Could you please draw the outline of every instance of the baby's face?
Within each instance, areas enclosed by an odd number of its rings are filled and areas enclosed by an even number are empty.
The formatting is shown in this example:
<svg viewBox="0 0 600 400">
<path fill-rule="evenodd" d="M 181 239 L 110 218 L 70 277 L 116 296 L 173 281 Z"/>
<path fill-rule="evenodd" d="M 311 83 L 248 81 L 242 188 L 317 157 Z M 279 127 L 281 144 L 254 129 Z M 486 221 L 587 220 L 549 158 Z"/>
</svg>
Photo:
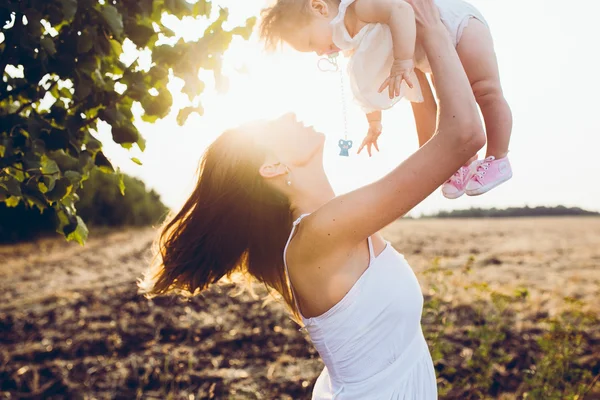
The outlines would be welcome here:
<svg viewBox="0 0 600 400">
<path fill-rule="evenodd" d="M 331 9 L 327 3 L 318 0 L 313 2 L 313 6 L 310 19 L 304 26 L 290 31 L 284 39 L 288 44 L 296 50 L 302 52 L 314 52 L 320 56 L 339 52 L 341 50 L 334 45 L 332 38 L 332 27 L 330 23 L 337 13 L 336 10 Z"/>
</svg>

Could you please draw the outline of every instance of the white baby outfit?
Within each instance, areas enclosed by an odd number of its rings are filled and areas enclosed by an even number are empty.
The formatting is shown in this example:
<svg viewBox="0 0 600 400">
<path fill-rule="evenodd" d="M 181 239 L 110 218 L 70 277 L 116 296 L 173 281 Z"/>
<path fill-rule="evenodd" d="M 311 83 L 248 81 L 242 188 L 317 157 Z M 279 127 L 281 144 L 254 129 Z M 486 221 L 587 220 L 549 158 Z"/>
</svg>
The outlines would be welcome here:
<svg viewBox="0 0 600 400">
<path fill-rule="evenodd" d="M 405 258 L 394 249 L 389 242 L 377 258 L 374 253 L 371 238 L 368 243 L 370 257 L 369 266 L 344 297 L 324 314 L 310 318 L 301 317 L 307 331 L 325 366 L 314 385 L 312 400 L 437 400 L 436 378 L 433 362 L 421 328 L 421 317 L 423 305 L 423 296 L 417 279 Z M 286 259 L 286 252 L 297 226 L 305 215 L 296 220 L 284 251 L 285 270 L 289 277 Z"/>
<path fill-rule="evenodd" d="M 364 112 L 368 113 L 373 111 L 389 109 L 403 97 L 413 102 L 419 102 L 423 101 L 421 89 L 415 74 L 410 78 L 414 86 L 411 90 L 406 83 L 402 82 L 400 96 L 390 100 L 387 88 L 382 93 L 378 93 L 379 86 L 388 78 L 392 64 L 394 60 L 391 32 L 387 24 L 375 23 L 367 24 L 352 38 L 348 32 L 344 22 L 347 9 L 356 0 L 341 0 L 338 14 L 331 22 L 333 29 L 333 42 L 342 51 L 352 53 L 348 65 L 348 71 L 352 92 L 355 100 Z M 481 13 L 472 5 L 462 0 L 433 0 L 439 9 L 441 20 L 448 30 L 454 45 L 456 47 L 466 26 L 471 18 L 475 18 L 488 25 Z M 414 60 L 416 68 L 428 73 L 432 72 L 424 51 L 417 43 Z"/>
</svg>

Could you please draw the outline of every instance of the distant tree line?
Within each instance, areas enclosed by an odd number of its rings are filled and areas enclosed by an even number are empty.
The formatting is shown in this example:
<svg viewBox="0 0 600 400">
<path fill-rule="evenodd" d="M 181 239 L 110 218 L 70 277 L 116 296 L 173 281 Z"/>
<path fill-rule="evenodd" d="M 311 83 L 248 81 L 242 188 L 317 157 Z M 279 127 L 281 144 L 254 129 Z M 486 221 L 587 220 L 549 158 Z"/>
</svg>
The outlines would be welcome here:
<svg viewBox="0 0 600 400">
<path fill-rule="evenodd" d="M 76 192 L 79 198 L 76 204 L 78 214 L 92 230 L 96 227 L 103 226 L 115 227 L 120 226 L 141 226 L 159 223 L 166 216 L 168 209 L 162 202 L 158 194 L 153 190 L 147 190 L 144 183 L 139 179 L 124 175 L 123 180 L 125 188 L 125 194 L 121 195 L 120 180 L 119 176 L 94 170 L 90 173 L 90 178 L 83 183 L 83 187 Z M 56 228 L 56 214 L 52 208 L 46 208 L 42 214 L 36 207 L 27 207 L 21 202 L 15 207 L 9 207 L 0 201 L 0 243 L 30 240 L 36 237 L 54 232 Z"/>
<path fill-rule="evenodd" d="M 433 215 L 424 216 L 424 218 L 495 218 L 518 217 L 553 216 L 599 216 L 600 213 L 586 210 L 576 207 L 567 207 L 563 206 L 549 207 L 544 206 L 532 207 L 527 206 L 525 207 L 512 207 L 504 209 L 492 208 L 488 209 L 476 208 L 448 211 L 441 211 Z"/>
</svg>

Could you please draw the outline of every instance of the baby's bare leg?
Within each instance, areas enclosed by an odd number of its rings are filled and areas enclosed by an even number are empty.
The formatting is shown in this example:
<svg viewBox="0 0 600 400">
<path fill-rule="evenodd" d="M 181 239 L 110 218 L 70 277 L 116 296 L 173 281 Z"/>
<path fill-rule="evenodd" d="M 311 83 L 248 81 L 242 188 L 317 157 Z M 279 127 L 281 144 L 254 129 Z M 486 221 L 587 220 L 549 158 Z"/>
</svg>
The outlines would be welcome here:
<svg viewBox="0 0 600 400">
<path fill-rule="evenodd" d="M 475 96 L 484 118 L 487 138 L 487 150 L 486 157 L 493 156 L 497 159 L 503 158 L 507 154 L 512 130 L 512 114 L 510 108 L 503 95 L 500 81 L 497 61 L 490 32 L 486 25 L 480 21 L 473 18 L 464 30 L 457 48 L 458 53 L 470 82 Z"/>
</svg>

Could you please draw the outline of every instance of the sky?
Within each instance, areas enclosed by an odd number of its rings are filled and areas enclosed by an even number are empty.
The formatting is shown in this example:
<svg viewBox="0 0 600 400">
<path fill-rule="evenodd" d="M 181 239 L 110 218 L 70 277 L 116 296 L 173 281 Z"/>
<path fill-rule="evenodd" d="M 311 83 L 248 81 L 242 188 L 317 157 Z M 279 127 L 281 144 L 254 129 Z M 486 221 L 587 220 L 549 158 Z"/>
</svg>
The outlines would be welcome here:
<svg viewBox="0 0 600 400">
<path fill-rule="evenodd" d="M 438 211 L 476 207 L 496 207 L 554 205 L 574 206 L 600 211 L 600 99 L 600 25 L 597 20 L 600 10 L 600 0 L 573 0 L 569 2 L 554 0 L 470 0 L 487 18 L 494 38 L 504 93 L 513 111 L 514 123 L 509 156 L 514 176 L 510 181 L 481 196 L 447 200 L 438 190 L 413 210 L 412 215 L 430 214 Z M 152 125 L 141 122 L 137 124 L 147 143 L 146 152 L 128 151 L 111 142 L 108 127 L 100 124 L 98 135 L 109 158 L 126 173 L 138 177 L 159 193 L 165 204 L 176 209 L 182 205 L 195 184 L 198 162 L 205 148 L 225 129 L 258 118 L 273 118 L 290 111 L 326 135 L 324 165 L 334 189 L 338 195 L 350 191 L 384 176 L 417 149 L 417 137 L 409 102 L 403 100 L 383 115 L 383 133 L 379 141 L 380 152 L 369 158 L 366 152 L 346 158 L 338 155 L 337 140 L 344 135 L 343 100 L 348 108 L 348 137 L 355 142 L 355 150 L 368 130 L 364 115 L 347 94 L 342 99 L 339 74 L 318 71 L 316 54 L 297 54 L 289 48 L 275 54 L 266 54 L 255 34 L 250 41 L 235 39 L 224 59 L 224 71 L 231 83 L 227 94 L 220 94 L 209 88 L 200 98 L 206 113 L 201 117 L 193 114 L 182 128 L 175 121 L 176 112 Z M 267 4 L 266 0 L 215 0 L 212 4 L 230 8 L 230 27 L 242 24 Z M 165 20 L 166 24 L 186 39 L 196 39 L 206 25 L 194 20 Z M 125 58 L 132 60 L 137 56 L 135 49 L 125 46 Z M 201 71 L 200 76 L 210 88 L 213 82 L 211 75 Z M 182 86 L 182 81 L 175 81 L 169 87 L 177 94 Z M 175 106 L 187 102 L 185 96 L 175 94 Z M 139 166 L 131 161 L 131 157 L 138 157 L 144 165 Z"/>
</svg>

